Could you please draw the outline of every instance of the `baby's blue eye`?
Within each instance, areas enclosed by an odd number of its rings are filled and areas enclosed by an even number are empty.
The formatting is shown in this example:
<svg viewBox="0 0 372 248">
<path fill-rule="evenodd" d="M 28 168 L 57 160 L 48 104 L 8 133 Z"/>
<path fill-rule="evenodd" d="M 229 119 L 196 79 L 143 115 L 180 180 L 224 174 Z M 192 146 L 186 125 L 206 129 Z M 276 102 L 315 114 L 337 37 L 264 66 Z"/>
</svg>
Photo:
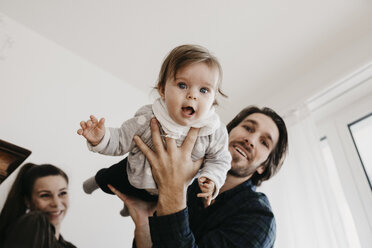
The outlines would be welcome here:
<svg viewBox="0 0 372 248">
<path fill-rule="evenodd" d="M 178 87 L 182 89 L 186 89 L 186 87 L 187 87 L 185 83 L 178 83 Z"/>
<path fill-rule="evenodd" d="M 200 91 L 202 93 L 208 93 L 209 90 L 206 88 L 201 88 Z"/>
</svg>

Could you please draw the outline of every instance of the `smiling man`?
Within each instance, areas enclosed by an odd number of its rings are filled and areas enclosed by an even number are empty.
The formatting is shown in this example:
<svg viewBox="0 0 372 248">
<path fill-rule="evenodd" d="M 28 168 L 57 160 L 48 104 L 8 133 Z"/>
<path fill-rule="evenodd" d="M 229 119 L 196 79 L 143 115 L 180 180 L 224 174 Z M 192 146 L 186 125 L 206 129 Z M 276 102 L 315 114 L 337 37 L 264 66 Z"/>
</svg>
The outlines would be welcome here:
<svg viewBox="0 0 372 248">
<path fill-rule="evenodd" d="M 276 234 L 275 218 L 267 198 L 263 193 L 256 192 L 256 187 L 276 174 L 282 165 L 287 151 L 288 143 L 286 126 L 282 118 L 269 108 L 259 108 L 252 106 L 244 109 L 226 126 L 229 133 L 229 150 L 232 157 L 231 168 L 228 173 L 225 182 L 218 195 L 210 206 L 206 206 L 199 197 L 195 197 L 200 191 L 197 179 L 188 187 L 189 181 L 195 174 L 201 163 L 191 161 L 190 154 L 196 139 L 198 130 L 192 128 L 181 147 L 177 147 L 173 139 L 166 139 L 166 149 L 161 140 L 156 121 L 152 121 L 151 126 L 155 151 L 148 148 L 139 138 L 135 136 L 135 142 L 148 158 L 152 166 L 153 174 L 159 189 L 159 199 L 156 206 L 156 214 L 150 205 L 139 200 L 124 195 L 114 189 L 113 190 L 128 206 L 136 226 L 135 233 L 135 246 L 140 247 L 256 247 L 273 247 Z"/>
</svg>

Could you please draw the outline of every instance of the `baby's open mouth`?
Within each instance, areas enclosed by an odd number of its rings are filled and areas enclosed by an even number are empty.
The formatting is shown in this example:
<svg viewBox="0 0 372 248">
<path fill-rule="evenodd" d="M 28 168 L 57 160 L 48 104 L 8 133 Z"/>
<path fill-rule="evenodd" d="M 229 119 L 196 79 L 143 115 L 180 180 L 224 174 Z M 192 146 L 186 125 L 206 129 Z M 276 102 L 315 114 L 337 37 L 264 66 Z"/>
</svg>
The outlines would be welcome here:
<svg viewBox="0 0 372 248">
<path fill-rule="evenodd" d="M 188 107 L 182 107 L 182 112 L 187 115 L 192 116 L 195 112 L 194 108 L 190 106 L 186 106 Z"/>
</svg>

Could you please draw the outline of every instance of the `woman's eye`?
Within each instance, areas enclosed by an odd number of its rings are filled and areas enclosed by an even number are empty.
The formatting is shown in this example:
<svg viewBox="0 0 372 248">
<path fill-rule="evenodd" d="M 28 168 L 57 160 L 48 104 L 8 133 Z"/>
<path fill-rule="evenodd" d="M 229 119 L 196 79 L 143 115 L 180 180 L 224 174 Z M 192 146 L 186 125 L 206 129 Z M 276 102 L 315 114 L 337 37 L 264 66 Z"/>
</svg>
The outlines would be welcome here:
<svg viewBox="0 0 372 248">
<path fill-rule="evenodd" d="M 49 197 L 49 194 L 41 194 L 40 196 L 41 198 L 45 198 Z"/>
<path fill-rule="evenodd" d="M 185 83 L 178 83 L 178 87 L 182 89 L 186 89 L 186 87 L 187 87 Z"/>
<path fill-rule="evenodd" d="M 66 191 L 62 191 L 61 193 L 60 191 L 60 196 L 64 196 L 68 194 L 68 192 Z"/>
<path fill-rule="evenodd" d="M 201 88 L 200 91 L 202 93 L 207 93 L 210 91 L 206 88 Z"/>
</svg>

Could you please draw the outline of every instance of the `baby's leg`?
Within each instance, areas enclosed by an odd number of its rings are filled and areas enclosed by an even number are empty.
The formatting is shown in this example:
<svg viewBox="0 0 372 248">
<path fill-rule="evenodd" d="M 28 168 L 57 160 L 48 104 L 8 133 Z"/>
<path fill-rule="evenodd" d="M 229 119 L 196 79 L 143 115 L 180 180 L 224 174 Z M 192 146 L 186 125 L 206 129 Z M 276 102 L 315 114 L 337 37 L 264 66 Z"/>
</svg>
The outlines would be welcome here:
<svg viewBox="0 0 372 248">
<path fill-rule="evenodd" d="M 106 186 L 109 184 L 116 188 L 117 190 L 126 195 L 133 196 L 145 201 L 156 202 L 158 197 L 157 195 L 152 195 L 145 190 L 136 188 L 131 185 L 128 179 L 127 168 L 128 159 L 126 158 L 117 163 L 113 165 L 108 168 L 102 169 L 98 171 L 95 177 L 95 181 L 98 185 L 103 191 L 110 194 L 115 194 Z M 128 208 L 125 205 L 119 213 L 123 216 L 129 216 Z"/>
</svg>

